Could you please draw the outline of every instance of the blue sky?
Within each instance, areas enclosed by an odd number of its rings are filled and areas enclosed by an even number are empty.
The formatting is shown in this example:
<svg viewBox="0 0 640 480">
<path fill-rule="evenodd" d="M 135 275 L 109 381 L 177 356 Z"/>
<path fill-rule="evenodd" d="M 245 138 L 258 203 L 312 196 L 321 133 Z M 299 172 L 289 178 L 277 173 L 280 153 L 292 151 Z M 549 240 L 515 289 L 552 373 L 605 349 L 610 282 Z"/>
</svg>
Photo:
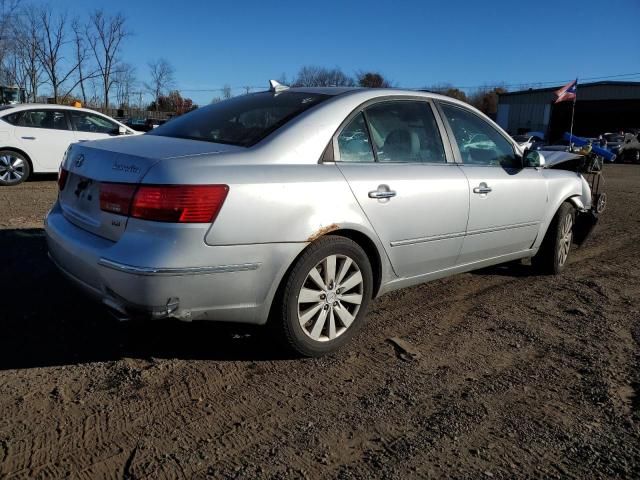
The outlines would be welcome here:
<svg viewBox="0 0 640 480">
<path fill-rule="evenodd" d="M 378 70 L 401 87 L 419 87 L 446 82 L 458 86 L 471 86 L 504 82 L 508 84 L 545 82 L 640 72 L 640 0 L 592 0 L 516 2 L 503 0 L 489 1 L 332 1 L 246 0 L 242 1 L 110 0 L 56 0 L 49 3 L 71 15 L 82 15 L 96 7 L 126 15 L 129 27 L 135 34 L 123 44 L 123 60 L 136 66 L 140 80 L 146 79 L 148 60 L 163 56 L 175 66 L 178 87 L 198 103 L 206 103 L 219 94 L 212 92 L 191 92 L 187 90 L 219 88 L 226 84 L 236 87 L 266 85 L 268 80 L 284 73 L 291 79 L 301 66 L 310 64 L 341 68 L 349 74 L 357 70 Z M 640 75 L 629 79 L 640 80 Z"/>
</svg>

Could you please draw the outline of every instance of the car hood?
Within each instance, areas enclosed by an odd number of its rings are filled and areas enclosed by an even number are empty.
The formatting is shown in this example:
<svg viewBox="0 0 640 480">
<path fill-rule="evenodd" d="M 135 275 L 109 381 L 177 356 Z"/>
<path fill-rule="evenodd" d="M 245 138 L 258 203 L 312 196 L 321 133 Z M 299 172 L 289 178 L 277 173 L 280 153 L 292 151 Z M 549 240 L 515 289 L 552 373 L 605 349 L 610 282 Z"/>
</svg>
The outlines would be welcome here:
<svg viewBox="0 0 640 480">
<path fill-rule="evenodd" d="M 544 157 L 545 161 L 545 168 L 550 168 L 566 162 L 569 162 L 581 158 L 581 156 L 577 154 L 569 152 L 564 151 L 550 150 L 540 150 Z"/>
<path fill-rule="evenodd" d="M 88 148 L 138 157 L 161 160 L 198 155 L 204 155 L 237 152 L 247 150 L 242 147 L 195 140 L 167 137 L 156 135 L 143 134 L 99 140 L 83 143 Z"/>
</svg>

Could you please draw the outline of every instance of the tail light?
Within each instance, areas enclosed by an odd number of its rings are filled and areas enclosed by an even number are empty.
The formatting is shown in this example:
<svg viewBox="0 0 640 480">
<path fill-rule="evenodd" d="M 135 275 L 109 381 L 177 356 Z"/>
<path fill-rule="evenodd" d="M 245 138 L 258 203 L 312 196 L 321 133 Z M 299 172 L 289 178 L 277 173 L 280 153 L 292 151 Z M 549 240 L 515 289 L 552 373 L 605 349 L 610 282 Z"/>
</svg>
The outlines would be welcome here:
<svg viewBox="0 0 640 480">
<path fill-rule="evenodd" d="M 136 189 L 137 185 L 133 184 L 102 183 L 100 187 L 100 206 L 101 210 L 127 216 L 129 215 L 132 198 Z"/>
<path fill-rule="evenodd" d="M 59 191 L 60 191 L 64 190 L 69 172 L 65 169 L 61 167 L 58 174 L 58 181 Z"/>
<path fill-rule="evenodd" d="M 101 210 L 142 219 L 165 222 L 186 223 L 211 223 L 217 216 L 226 198 L 229 189 L 228 185 L 150 185 L 112 184 L 106 183 L 101 185 L 100 198 Z"/>
<path fill-rule="evenodd" d="M 229 187 L 225 185 L 196 185 L 174 186 L 151 186 L 141 185 L 136 193 L 131 210 L 131 216 L 137 218 L 167 222 L 190 223 L 210 223 L 215 219 L 226 197 Z"/>
</svg>

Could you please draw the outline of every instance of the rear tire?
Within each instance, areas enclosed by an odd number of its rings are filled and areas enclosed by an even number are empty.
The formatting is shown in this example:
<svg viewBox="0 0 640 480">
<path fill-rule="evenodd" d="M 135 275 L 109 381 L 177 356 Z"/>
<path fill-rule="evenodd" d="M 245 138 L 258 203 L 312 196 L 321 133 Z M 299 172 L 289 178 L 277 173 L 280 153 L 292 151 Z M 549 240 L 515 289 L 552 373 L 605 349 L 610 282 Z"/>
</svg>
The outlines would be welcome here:
<svg viewBox="0 0 640 480">
<path fill-rule="evenodd" d="M 31 172 L 30 164 L 24 155 L 11 150 L 0 150 L 0 185 L 5 186 L 10 186 L 17 185 L 25 181 L 29 176 Z"/>
<path fill-rule="evenodd" d="M 575 223 L 575 209 L 569 202 L 564 202 L 557 211 L 550 225 L 539 251 L 532 259 L 532 265 L 542 273 L 551 274 L 559 274 L 565 269 L 567 262 L 571 245 L 573 240 L 573 231 Z"/>
<path fill-rule="evenodd" d="M 366 254 L 358 244 L 344 237 L 330 235 L 321 238 L 307 248 L 296 261 L 285 281 L 283 292 L 274 305 L 274 322 L 279 334 L 287 347 L 301 356 L 315 357 L 334 352 L 348 342 L 362 326 L 372 294 L 373 278 L 371 265 Z"/>
</svg>

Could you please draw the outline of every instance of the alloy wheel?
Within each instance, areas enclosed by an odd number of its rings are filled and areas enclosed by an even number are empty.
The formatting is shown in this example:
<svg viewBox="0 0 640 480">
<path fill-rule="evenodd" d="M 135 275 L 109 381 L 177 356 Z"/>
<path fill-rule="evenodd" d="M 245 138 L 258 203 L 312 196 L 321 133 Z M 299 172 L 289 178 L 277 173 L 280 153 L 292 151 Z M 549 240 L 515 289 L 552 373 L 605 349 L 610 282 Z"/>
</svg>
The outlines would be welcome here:
<svg viewBox="0 0 640 480">
<path fill-rule="evenodd" d="M 323 342 L 332 340 L 345 333 L 354 321 L 363 302 L 364 286 L 363 276 L 357 263 L 351 258 L 345 255 L 336 254 L 328 256 L 313 267 L 307 275 L 298 294 L 297 300 L 298 306 L 298 319 L 304 333 L 313 340 Z"/>
<path fill-rule="evenodd" d="M 560 235 L 560 239 L 558 247 L 557 256 L 559 266 L 563 266 L 565 264 L 568 257 L 572 241 L 573 233 L 573 215 L 567 214 L 563 220 Z"/>
<path fill-rule="evenodd" d="M 6 153 L 1 155 L 0 156 L 0 180 L 10 184 L 20 182 L 23 178 L 26 172 L 25 162 L 22 158 Z"/>
<path fill-rule="evenodd" d="M 606 193 L 602 193 L 598 195 L 596 203 L 596 212 L 598 213 L 602 213 L 605 209 L 607 200 Z"/>
</svg>

